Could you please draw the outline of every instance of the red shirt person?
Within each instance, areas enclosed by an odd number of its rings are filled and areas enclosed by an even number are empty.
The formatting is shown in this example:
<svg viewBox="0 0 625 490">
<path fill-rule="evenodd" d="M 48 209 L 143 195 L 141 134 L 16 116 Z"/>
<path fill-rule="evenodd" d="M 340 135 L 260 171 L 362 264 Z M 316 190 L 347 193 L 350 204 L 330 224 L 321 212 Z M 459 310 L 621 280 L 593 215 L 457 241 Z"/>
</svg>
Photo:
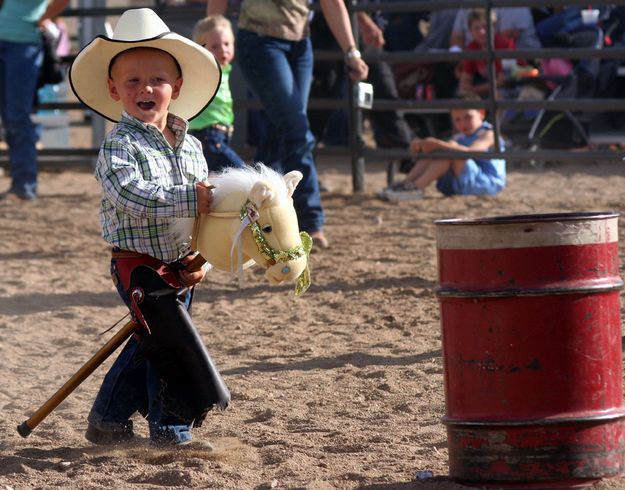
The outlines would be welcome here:
<svg viewBox="0 0 625 490">
<path fill-rule="evenodd" d="M 489 73 L 488 60 L 480 60 L 475 59 L 463 61 L 459 77 L 460 78 L 458 92 L 466 94 L 487 95 L 489 90 Z M 466 47 L 466 50 L 484 51 L 486 49 L 487 37 L 487 21 L 485 9 L 476 9 L 471 11 L 468 17 L 469 29 L 473 39 Z M 494 33 L 494 49 L 499 50 L 509 50 L 514 49 L 514 41 L 498 33 Z M 495 60 L 495 65 L 496 87 L 501 87 L 504 81 L 503 68 L 501 60 Z"/>
</svg>

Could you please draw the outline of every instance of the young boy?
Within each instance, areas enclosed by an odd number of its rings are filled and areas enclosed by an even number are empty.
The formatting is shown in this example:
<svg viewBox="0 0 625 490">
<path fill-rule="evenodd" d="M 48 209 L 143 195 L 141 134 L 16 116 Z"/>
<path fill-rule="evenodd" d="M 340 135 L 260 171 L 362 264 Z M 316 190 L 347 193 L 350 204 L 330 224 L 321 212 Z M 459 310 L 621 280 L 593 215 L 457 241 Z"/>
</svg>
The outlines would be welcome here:
<svg viewBox="0 0 625 490">
<path fill-rule="evenodd" d="M 219 85 L 220 69 L 213 56 L 195 43 L 172 32 L 151 9 L 127 10 L 120 18 L 111 39 L 98 36 L 78 54 L 70 70 L 70 83 L 78 98 L 96 112 L 117 123 L 102 144 L 95 172 L 103 190 L 100 212 L 103 236 L 112 246 L 111 274 L 120 295 L 130 309 L 138 327 L 105 377 L 88 418 L 87 440 L 97 444 L 127 441 L 134 436 L 131 416 L 138 411 L 148 418 L 150 439 L 154 444 L 176 446 L 191 442 L 191 427 L 200 425 L 213 405 L 227 406 L 229 393 L 197 333 L 189 315 L 193 286 L 204 278 L 204 271 L 190 272 L 183 269 L 193 255 L 189 244 L 173 232 L 172 226 L 175 221 L 208 212 L 211 207 L 211 187 L 206 181 L 208 172 L 199 141 L 187 134 L 187 119 L 195 116 L 210 102 Z"/>
<path fill-rule="evenodd" d="M 193 31 L 193 40 L 197 43 L 210 51 L 214 55 L 221 66 L 222 77 L 218 92 L 209 106 L 189 124 L 190 133 L 202 142 L 204 154 L 210 171 L 219 171 L 226 167 L 244 167 L 244 162 L 229 145 L 234 119 L 232 95 L 230 91 L 229 78 L 232 68 L 231 63 L 234 57 L 234 37 L 230 21 L 221 15 L 203 18 L 195 24 Z"/>
<path fill-rule="evenodd" d="M 411 169 L 404 180 L 382 191 L 381 197 L 394 201 L 409 199 L 421 199 L 427 186 L 436 181 L 438 190 L 445 195 L 493 195 L 504 189 L 506 176 L 505 160 L 499 159 L 477 160 L 470 158 L 449 160 L 443 159 L 422 159 Z M 452 122 L 458 134 L 448 141 L 430 137 L 423 139 L 415 139 L 411 142 L 410 151 L 415 154 L 433 152 L 439 150 L 472 151 L 490 151 L 494 146 L 494 133 L 492 125 L 484 120 L 485 116 L 484 110 L 472 109 L 453 109 L 451 113 Z"/>
<path fill-rule="evenodd" d="M 482 96 L 487 96 L 489 91 L 489 80 L 488 61 L 484 60 L 464 60 L 460 66 L 458 92 L 462 94 L 476 94 Z M 472 41 L 466 46 L 466 50 L 470 50 L 481 51 L 486 49 L 487 41 L 487 25 L 488 21 L 485 9 L 474 9 L 469 14 L 467 19 L 469 32 L 471 33 Z M 514 49 L 514 42 L 498 33 L 494 33 L 494 49 L 501 50 Z M 496 59 L 495 64 L 496 87 L 502 87 L 504 81 L 502 61 Z M 494 10 L 492 12 L 493 31 L 496 20 Z"/>
</svg>

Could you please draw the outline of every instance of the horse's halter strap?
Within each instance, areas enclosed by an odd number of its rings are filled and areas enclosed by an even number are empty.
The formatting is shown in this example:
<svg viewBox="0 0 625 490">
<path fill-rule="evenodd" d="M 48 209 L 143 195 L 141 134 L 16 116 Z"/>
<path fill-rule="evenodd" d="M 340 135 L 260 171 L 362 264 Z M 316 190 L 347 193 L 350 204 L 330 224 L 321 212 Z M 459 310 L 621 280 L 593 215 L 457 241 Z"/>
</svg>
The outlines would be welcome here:
<svg viewBox="0 0 625 490">
<path fill-rule="evenodd" d="M 242 260 L 240 244 L 241 234 L 246 227 L 250 228 L 254 240 L 261 255 L 266 258 L 269 266 L 275 265 L 277 263 L 285 263 L 292 260 L 296 260 L 305 255 L 306 257 L 306 266 L 304 270 L 298 278 L 295 289 L 296 296 L 300 296 L 307 290 L 311 283 L 309 265 L 309 256 L 312 245 L 312 238 L 305 232 L 300 232 L 300 236 L 302 244 L 285 251 L 281 250 L 277 250 L 271 247 L 257 222 L 260 217 L 260 213 L 254 204 L 248 198 L 240 210 L 239 216 L 241 220 L 241 224 L 233 240 L 231 255 L 232 255 L 236 246 L 238 250 L 238 260 L 239 276 L 241 279 L 242 271 Z"/>
<path fill-rule="evenodd" d="M 277 250 L 270 246 L 257 222 L 259 218 L 259 213 L 254 205 L 251 201 L 247 200 L 241 210 L 240 216 L 242 222 L 249 221 L 247 225 L 252 232 L 253 237 L 259 251 L 268 261 L 270 265 L 283 262 L 288 262 L 304 256 L 307 252 L 303 244 L 286 251 Z"/>
</svg>

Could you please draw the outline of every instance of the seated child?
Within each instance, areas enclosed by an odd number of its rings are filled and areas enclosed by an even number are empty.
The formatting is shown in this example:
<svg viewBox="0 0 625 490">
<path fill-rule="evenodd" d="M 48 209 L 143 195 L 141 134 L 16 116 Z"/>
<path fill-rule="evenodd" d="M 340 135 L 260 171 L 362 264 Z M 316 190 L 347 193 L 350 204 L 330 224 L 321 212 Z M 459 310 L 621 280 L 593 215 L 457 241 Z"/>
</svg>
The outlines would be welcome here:
<svg viewBox="0 0 625 490">
<path fill-rule="evenodd" d="M 198 21 L 193 30 L 193 40 L 205 48 L 213 54 L 221 66 L 222 72 L 222 78 L 218 91 L 210 105 L 206 108 L 195 118 L 189 124 L 190 133 L 202 142 L 203 151 L 210 171 L 219 171 L 226 167 L 244 167 L 244 162 L 239 156 L 229 145 L 233 129 L 234 114 L 232 97 L 229 84 L 229 77 L 232 70 L 231 63 L 234 57 L 234 37 L 230 21 L 221 15 L 207 17 Z"/>
<path fill-rule="evenodd" d="M 495 195 L 505 187 L 506 173 L 505 159 L 497 159 L 477 160 L 470 158 L 468 159 L 420 159 L 403 180 L 382 191 L 381 196 L 389 200 L 421 199 L 427 186 L 436 181 L 437 189 L 445 195 Z M 494 133 L 492 125 L 484 120 L 486 111 L 479 109 L 451 109 L 451 116 L 454 127 L 458 132 L 451 140 L 446 141 L 431 137 L 423 139 L 415 139 L 411 142 L 410 151 L 415 154 L 434 152 L 438 150 L 473 151 L 490 151 L 494 146 Z"/>
</svg>

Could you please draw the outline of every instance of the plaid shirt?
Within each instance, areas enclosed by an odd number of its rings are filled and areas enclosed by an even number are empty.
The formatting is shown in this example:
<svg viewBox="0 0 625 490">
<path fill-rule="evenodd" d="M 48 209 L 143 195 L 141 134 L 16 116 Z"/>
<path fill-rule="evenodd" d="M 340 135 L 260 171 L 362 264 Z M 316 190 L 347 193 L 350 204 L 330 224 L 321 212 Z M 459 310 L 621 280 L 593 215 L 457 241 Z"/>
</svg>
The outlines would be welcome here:
<svg viewBox="0 0 625 490">
<path fill-rule="evenodd" d="M 165 262 L 171 262 L 185 255 L 190 250 L 190 244 L 178 237 L 173 231 L 172 224 L 182 218 L 195 218 L 197 214 L 197 201 L 195 183 L 207 179 L 208 169 L 199 141 L 187 133 L 188 122 L 169 113 L 167 124 L 176 136 L 175 149 L 171 147 L 163 135 L 156 127 L 144 123 L 124 112 L 120 121 L 106 137 L 101 147 L 94 175 L 103 187 L 100 215 L 103 238 L 109 243 L 122 249 L 148 254 Z"/>
</svg>

